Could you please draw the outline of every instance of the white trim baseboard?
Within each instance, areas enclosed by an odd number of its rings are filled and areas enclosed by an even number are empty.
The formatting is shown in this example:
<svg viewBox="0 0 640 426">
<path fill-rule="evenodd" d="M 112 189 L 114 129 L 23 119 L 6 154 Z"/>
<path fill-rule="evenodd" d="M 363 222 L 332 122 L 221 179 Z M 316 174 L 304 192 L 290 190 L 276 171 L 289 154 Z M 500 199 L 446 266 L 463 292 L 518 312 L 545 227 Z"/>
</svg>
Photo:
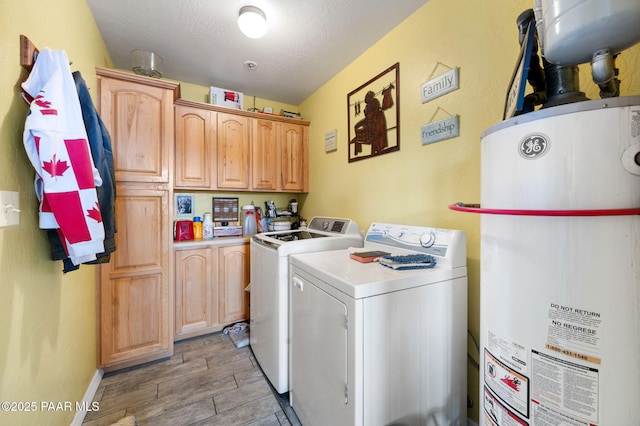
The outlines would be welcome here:
<svg viewBox="0 0 640 426">
<path fill-rule="evenodd" d="M 87 413 L 87 408 L 91 406 L 92 403 L 104 373 L 102 369 L 97 369 L 88 387 L 82 400 L 82 405 L 83 409 L 77 411 L 72 422 L 70 426 L 81 426 Z"/>
</svg>

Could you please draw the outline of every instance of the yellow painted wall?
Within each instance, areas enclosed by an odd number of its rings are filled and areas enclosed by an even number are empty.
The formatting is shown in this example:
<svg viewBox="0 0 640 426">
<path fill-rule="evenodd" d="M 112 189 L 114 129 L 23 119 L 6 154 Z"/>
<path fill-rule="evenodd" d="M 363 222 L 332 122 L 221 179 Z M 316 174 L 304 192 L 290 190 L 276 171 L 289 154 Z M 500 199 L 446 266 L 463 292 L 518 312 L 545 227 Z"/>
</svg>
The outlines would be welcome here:
<svg viewBox="0 0 640 426">
<path fill-rule="evenodd" d="M 533 6 L 532 0 L 505 1 L 431 0 L 333 78 L 299 106 L 303 116 L 310 121 L 310 191 L 301 212 L 306 216 L 331 215 L 353 218 L 364 232 L 373 221 L 430 226 L 466 230 L 467 236 L 469 286 L 468 319 L 470 332 L 477 338 L 479 334 L 480 258 L 479 216 L 448 210 L 447 205 L 460 201 L 474 203 L 480 201 L 480 138 L 484 130 L 501 121 L 507 86 L 516 63 L 519 48 L 516 18 L 524 10 Z M 400 64 L 400 151 L 348 164 L 347 94 L 397 62 Z M 446 66 L 460 68 L 460 89 L 422 105 L 421 85 L 430 80 L 437 65 L 434 77 L 447 70 Z M 454 114 L 460 115 L 460 136 L 422 147 L 420 128 L 434 119 L 439 120 Z M 640 94 L 640 48 L 636 47 L 622 54 L 617 64 L 621 69 L 622 95 Z M 477 420 L 479 387 L 478 372 L 468 363 L 468 391 L 475 404 L 469 415 Z M 581 88 L 592 99 L 598 98 L 597 89 L 591 82 L 590 66 L 580 70 Z M 328 153 L 324 152 L 324 133 L 333 129 L 338 130 L 338 150 Z M 469 338 L 468 345 L 471 357 L 479 359 L 473 343 Z"/>
<path fill-rule="evenodd" d="M 69 402 L 81 401 L 96 370 L 95 319 L 95 267 L 83 266 L 78 271 L 62 274 L 62 263 L 51 261 L 48 240 L 37 224 L 37 202 L 33 188 L 34 171 L 25 153 L 22 143 L 22 134 L 28 106 L 20 96 L 19 85 L 28 75 L 19 62 L 19 34 L 27 35 L 40 49 L 46 47 L 66 51 L 72 63 L 72 70 L 80 70 L 95 96 L 95 66 L 110 66 L 110 59 L 85 0 L 63 0 L 52 2 L 33 0 L 0 0 L 0 97 L 3 101 L 0 105 L 0 190 L 20 191 L 20 226 L 0 229 L 0 401 L 36 402 L 39 410 L 29 413 L 0 412 L 0 424 L 20 425 L 69 424 L 76 411 L 43 412 L 39 405 L 42 401 Z"/>
</svg>

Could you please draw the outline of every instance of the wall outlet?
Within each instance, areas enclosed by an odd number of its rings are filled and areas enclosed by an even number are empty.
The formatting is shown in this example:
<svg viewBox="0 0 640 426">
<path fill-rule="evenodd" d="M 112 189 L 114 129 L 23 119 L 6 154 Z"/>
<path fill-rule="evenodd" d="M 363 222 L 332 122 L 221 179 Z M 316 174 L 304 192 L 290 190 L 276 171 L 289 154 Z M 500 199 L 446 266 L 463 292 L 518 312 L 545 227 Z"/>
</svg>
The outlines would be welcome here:
<svg viewBox="0 0 640 426">
<path fill-rule="evenodd" d="M 19 225 L 19 193 L 12 191 L 0 191 L 0 227 L 6 227 Z"/>
</svg>

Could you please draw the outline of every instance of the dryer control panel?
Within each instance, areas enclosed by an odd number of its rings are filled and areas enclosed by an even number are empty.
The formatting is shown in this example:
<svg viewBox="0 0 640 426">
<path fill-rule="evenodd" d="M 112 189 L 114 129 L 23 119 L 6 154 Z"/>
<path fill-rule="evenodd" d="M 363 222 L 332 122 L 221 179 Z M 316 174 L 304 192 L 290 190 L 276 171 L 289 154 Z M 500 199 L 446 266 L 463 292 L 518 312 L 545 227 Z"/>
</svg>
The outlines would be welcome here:
<svg viewBox="0 0 640 426">
<path fill-rule="evenodd" d="M 429 254 L 437 257 L 451 259 L 457 256 L 460 251 L 466 255 L 466 240 L 464 231 L 437 228 L 403 225 L 380 223 L 372 223 L 365 238 L 365 246 L 369 243 L 386 246 L 398 249 L 425 254 Z"/>
</svg>

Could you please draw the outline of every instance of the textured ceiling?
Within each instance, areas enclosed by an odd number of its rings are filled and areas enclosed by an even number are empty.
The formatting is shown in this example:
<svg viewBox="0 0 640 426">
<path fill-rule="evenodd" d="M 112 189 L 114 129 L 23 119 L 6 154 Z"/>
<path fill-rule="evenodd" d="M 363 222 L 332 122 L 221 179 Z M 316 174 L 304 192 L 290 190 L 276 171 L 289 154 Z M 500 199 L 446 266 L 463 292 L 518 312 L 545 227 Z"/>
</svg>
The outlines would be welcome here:
<svg viewBox="0 0 640 426">
<path fill-rule="evenodd" d="M 262 98 L 297 105 L 424 4 L 427 0 L 255 0 L 250 1 L 226 0 L 87 0 L 115 66 L 121 69 L 131 69 L 131 51 L 137 49 L 151 51 L 163 58 L 163 77 L 204 86 L 214 86 L 238 91 Z M 238 29 L 236 22 L 239 9 L 246 5 L 258 6 L 266 13 L 269 28 L 266 35 L 257 40 L 247 38 Z M 257 70 L 248 70 L 242 66 L 245 61 L 257 62 Z M 251 104 L 245 98 L 245 105 Z"/>
</svg>

